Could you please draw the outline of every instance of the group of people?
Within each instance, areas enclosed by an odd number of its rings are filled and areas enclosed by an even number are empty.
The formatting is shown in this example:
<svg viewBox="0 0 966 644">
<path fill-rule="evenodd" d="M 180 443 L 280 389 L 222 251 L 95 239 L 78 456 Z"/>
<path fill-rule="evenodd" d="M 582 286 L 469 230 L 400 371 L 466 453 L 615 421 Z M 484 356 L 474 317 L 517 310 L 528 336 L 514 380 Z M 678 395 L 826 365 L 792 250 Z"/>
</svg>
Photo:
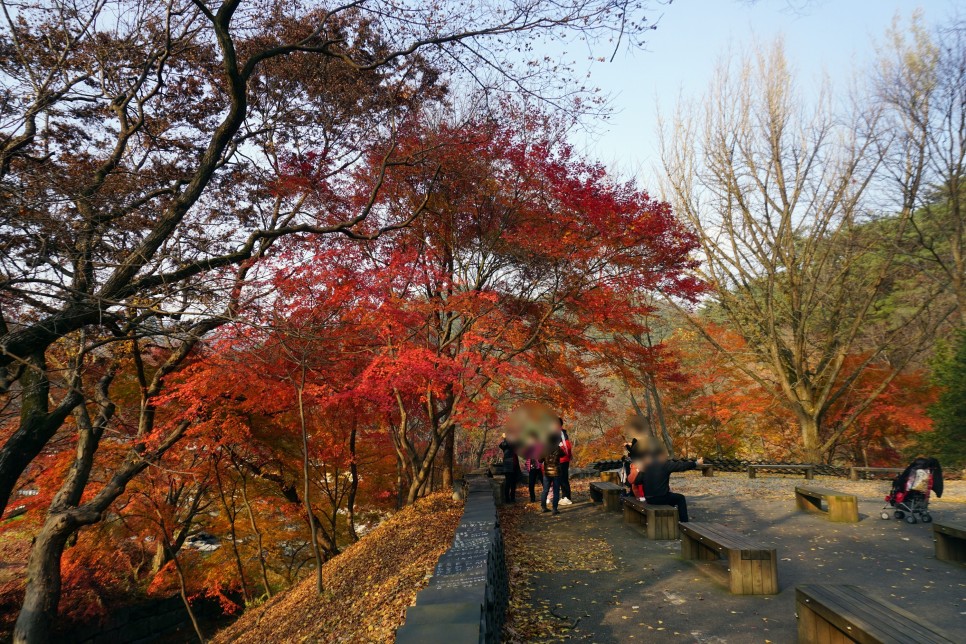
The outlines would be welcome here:
<svg viewBox="0 0 966 644">
<path fill-rule="evenodd" d="M 695 469 L 703 463 L 703 459 L 689 460 L 669 460 L 667 452 L 661 446 L 649 445 L 635 438 L 624 446 L 625 452 L 622 465 L 621 478 L 627 490 L 625 494 L 644 500 L 653 505 L 664 505 L 677 507 L 680 522 L 689 522 L 686 496 L 672 492 L 670 488 L 670 475 L 675 472 L 682 472 Z"/>
<path fill-rule="evenodd" d="M 521 448 L 503 434 L 499 447 L 503 454 L 503 470 L 505 475 L 504 498 L 505 503 L 515 503 L 516 490 L 523 473 L 527 473 L 530 503 L 537 502 L 536 487 L 538 480 L 543 485 L 540 500 L 542 511 L 559 515 L 558 505 L 572 505 L 569 474 L 573 453 L 573 448 L 561 417 L 557 417 L 555 431 L 551 432 L 548 439 Z M 669 460 L 667 452 L 654 441 L 640 441 L 636 438 L 626 444 L 621 479 L 625 486 L 625 494 L 644 500 L 651 504 L 677 507 L 680 522 L 689 521 L 686 496 L 670 490 L 670 475 L 675 472 L 682 472 L 694 469 L 703 464 L 703 459 L 689 460 Z M 517 450 L 523 450 L 523 467 Z M 551 500 L 551 508 L 546 504 Z"/>
<path fill-rule="evenodd" d="M 558 505 L 572 505 L 569 472 L 573 454 L 572 444 L 564 427 L 563 418 L 557 417 L 557 428 L 546 441 L 535 442 L 524 449 L 524 461 L 522 469 L 516 445 L 503 434 L 499 447 L 503 453 L 503 469 L 506 480 L 504 488 L 504 502 L 513 503 L 516 499 L 516 488 L 523 472 L 527 473 L 530 503 L 536 502 L 536 484 L 538 480 L 542 483 L 541 504 L 543 512 L 551 512 L 546 503 L 550 500 L 553 514 L 559 515 Z"/>
</svg>

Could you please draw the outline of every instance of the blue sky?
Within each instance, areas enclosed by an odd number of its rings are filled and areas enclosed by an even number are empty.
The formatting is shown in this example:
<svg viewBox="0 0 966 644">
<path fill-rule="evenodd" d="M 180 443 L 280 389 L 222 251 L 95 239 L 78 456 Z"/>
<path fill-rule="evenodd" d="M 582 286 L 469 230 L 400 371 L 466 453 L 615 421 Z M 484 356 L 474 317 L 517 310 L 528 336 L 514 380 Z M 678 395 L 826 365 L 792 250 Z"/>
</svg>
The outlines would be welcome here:
<svg viewBox="0 0 966 644">
<path fill-rule="evenodd" d="M 656 14 L 661 14 L 658 29 L 652 33 L 646 51 L 620 52 L 613 62 L 593 64 L 590 81 L 610 96 L 616 113 L 609 122 L 599 125 L 593 133 L 575 133 L 574 141 L 580 149 L 618 171 L 640 177 L 645 187 L 657 188 L 648 178 L 659 160 L 656 129 L 656 112 L 671 113 L 681 93 L 689 97 L 703 92 L 708 85 L 716 64 L 730 45 L 734 50 L 749 46 L 756 40 L 767 43 L 779 35 L 784 38 L 788 59 L 799 73 L 804 90 L 826 70 L 835 85 L 846 82 L 854 69 L 868 65 L 874 59 L 874 41 L 881 38 L 897 13 L 906 21 L 917 8 L 922 10 L 926 24 L 938 24 L 966 11 L 964 0 L 695 0 L 675 0 L 668 6 L 656 5 Z"/>
</svg>

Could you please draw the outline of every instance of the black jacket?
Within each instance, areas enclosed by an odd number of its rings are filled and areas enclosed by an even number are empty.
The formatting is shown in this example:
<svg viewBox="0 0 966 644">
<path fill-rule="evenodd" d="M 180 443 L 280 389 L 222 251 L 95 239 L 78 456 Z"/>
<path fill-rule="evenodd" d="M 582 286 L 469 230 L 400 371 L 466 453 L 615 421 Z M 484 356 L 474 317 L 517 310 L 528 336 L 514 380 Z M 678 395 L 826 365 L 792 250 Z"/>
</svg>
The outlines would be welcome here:
<svg viewBox="0 0 966 644">
<path fill-rule="evenodd" d="M 510 470 L 515 471 L 520 471 L 520 466 L 518 457 L 514 446 L 505 439 L 499 444 L 499 448 L 503 451 L 503 463 L 504 471 Z"/>
<path fill-rule="evenodd" d="M 692 460 L 686 461 L 669 460 L 662 462 L 649 462 L 633 482 L 638 485 L 643 485 L 645 498 L 659 497 L 670 493 L 669 479 L 671 473 L 691 470 L 696 468 L 696 462 Z"/>
</svg>

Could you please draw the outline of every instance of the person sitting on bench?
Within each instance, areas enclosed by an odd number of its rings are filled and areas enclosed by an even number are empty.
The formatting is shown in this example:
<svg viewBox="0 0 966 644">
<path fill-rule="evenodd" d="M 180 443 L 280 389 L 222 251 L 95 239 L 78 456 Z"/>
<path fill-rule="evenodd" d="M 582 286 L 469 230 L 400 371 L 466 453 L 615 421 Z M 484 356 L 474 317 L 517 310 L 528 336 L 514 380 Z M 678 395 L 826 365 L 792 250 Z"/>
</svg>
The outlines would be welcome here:
<svg viewBox="0 0 966 644">
<path fill-rule="evenodd" d="M 677 507 L 680 522 L 684 523 L 689 521 L 686 499 L 684 495 L 670 491 L 670 474 L 674 472 L 681 472 L 691 470 L 703 464 L 703 459 L 678 461 L 669 460 L 666 452 L 662 450 L 656 450 L 631 484 L 636 485 L 642 485 L 646 496 L 646 503 L 653 505 L 665 505 Z"/>
</svg>

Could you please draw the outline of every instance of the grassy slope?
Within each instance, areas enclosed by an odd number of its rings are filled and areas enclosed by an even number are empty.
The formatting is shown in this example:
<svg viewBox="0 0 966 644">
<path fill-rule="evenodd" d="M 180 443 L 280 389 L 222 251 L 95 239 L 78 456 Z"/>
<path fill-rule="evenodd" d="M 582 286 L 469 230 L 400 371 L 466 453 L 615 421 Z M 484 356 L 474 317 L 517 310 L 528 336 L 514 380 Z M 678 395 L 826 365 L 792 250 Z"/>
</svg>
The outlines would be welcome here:
<svg viewBox="0 0 966 644">
<path fill-rule="evenodd" d="M 462 504 L 451 500 L 449 494 L 438 493 L 422 500 L 414 506 L 402 510 L 323 567 L 325 592 L 322 598 L 316 594 L 314 575 L 257 608 L 250 610 L 229 627 L 218 633 L 213 643 L 270 644 L 277 642 L 391 642 L 408 606 L 412 604 L 416 593 L 425 586 L 437 560 L 451 542 L 462 511 Z"/>
</svg>

